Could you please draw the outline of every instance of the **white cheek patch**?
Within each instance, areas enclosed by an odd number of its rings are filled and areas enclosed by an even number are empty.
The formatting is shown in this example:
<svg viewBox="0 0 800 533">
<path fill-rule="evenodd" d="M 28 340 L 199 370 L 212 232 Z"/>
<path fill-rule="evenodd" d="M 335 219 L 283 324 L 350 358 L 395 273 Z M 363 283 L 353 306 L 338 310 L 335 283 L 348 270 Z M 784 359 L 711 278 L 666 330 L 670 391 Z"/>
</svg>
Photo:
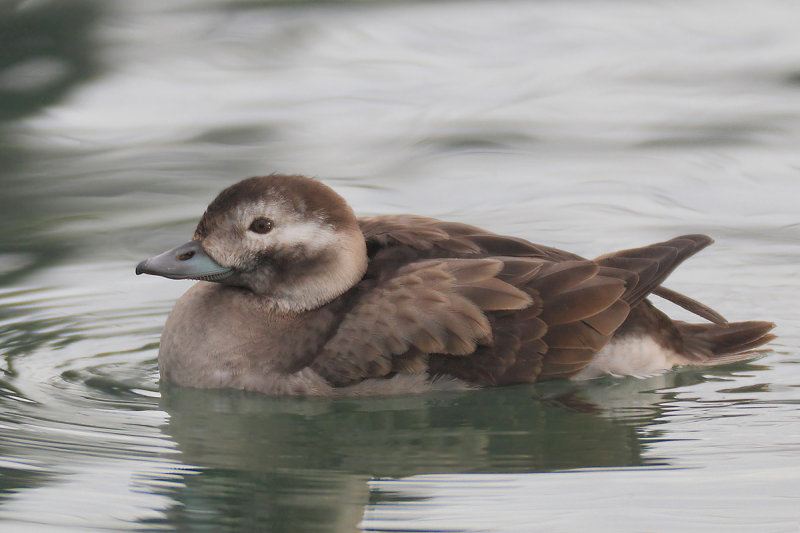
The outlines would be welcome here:
<svg viewBox="0 0 800 533">
<path fill-rule="evenodd" d="M 259 201 L 237 206 L 225 221 L 224 231 L 217 235 L 210 236 L 204 244 L 209 254 L 222 265 L 246 270 L 256 266 L 250 263 L 262 253 L 277 253 L 301 248 L 311 255 L 327 249 L 334 250 L 340 247 L 341 238 L 334 227 L 317 216 L 303 217 L 295 210 L 294 206 L 279 198 L 271 198 L 269 202 Z M 268 218 L 273 221 L 273 229 L 267 233 L 261 234 L 249 230 L 250 225 L 258 218 Z"/>
<path fill-rule="evenodd" d="M 333 245 L 335 240 L 335 231 L 331 226 L 314 221 L 304 221 L 291 223 L 285 226 L 280 226 L 265 236 L 272 236 L 272 242 L 279 247 L 291 247 L 302 245 L 311 251 L 319 250 Z"/>
<path fill-rule="evenodd" d="M 237 213 L 237 217 L 243 228 L 248 228 L 252 221 L 262 216 L 271 219 L 274 225 L 273 229 L 265 234 L 258 234 L 251 231 L 245 231 L 244 243 L 247 249 L 252 252 L 257 252 L 268 249 L 289 249 L 301 245 L 310 251 L 316 251 L 335 244 L 336 233 L 334 228 L 319 218 L 299 218 L 294 208 L 278 200 L 274 200 L 269 203 L 261 201 L 240 207 Z"/>
</svg>

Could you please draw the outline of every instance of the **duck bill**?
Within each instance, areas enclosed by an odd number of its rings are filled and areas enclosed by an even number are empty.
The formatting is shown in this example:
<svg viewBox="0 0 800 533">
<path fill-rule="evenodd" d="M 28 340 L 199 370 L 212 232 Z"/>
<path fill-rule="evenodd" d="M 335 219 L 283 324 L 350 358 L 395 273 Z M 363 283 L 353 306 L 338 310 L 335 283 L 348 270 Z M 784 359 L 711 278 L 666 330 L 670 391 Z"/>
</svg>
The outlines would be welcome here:
<svg viewBox="0 0 800 533">
<path fill-rule="evenodd" d="M 221 281 L 233 274 L 233 269 L 219 265 L 205 253 L 199 240 L 193 240 L 160 254 L 147 259 L 139 263 L 136 268 L 136 274 L 151 274 L 173 279 L 188 279 L 210 281 Z"/>
</svg>

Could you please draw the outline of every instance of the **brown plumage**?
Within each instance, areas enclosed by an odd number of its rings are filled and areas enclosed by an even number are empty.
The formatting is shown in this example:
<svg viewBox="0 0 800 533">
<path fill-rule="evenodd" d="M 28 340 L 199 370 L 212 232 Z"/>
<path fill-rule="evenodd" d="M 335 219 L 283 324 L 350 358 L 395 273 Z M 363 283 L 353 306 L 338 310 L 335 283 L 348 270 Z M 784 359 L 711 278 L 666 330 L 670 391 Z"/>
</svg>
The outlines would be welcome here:
<svg viewBox="0 0 800 533">
<path fill-rule="evenodd" d="M 606 372 L 648 373 L 681 364 L 716 364 L 751 357 L 750 351 L 771 340 L 771 322 L 729 323 L 709 307 L 661 286 L 665 278 L 683 261 L 713 242 L 704 235 L 687 235 L 645 247 L 615 252 L 592 260 L 513 237 L 500 236 L 473 226 L 408 215 L 355 218 L 344 200 L 323 185 L 308 178 L 276 176 L 248 179 L 226 190 L 211 205 L 198 226 L 191 254 L 183 246 L 181 256 L 202 262 L 202 267 L 162 263 L 167 253 L 140 264 L 137 270 L 174 277 L 182 267 L 186 278 L 218 279 L 219 284 L 201 283 L 179 301 L 165 328 L 159 359 L 164 380 L 195 386 L 228 386 L 281 394 L 364 394 L 417 390 L 443 382 L 477 386 L 501 385 L 575 376 L 586 378 Z M 672 321 L 645 299 L 653 292 L 712 322 L 706 325 Z M 632 359 L 652 350 L 658 362 L 640 362 L 629 372 L 614 354 L 614 347 L 637 350 Z M 256 236 L 251 221 L 268 217 L 270 234 Z M 202 330 L 203 343 L 192 333 Z"/>
</svg>

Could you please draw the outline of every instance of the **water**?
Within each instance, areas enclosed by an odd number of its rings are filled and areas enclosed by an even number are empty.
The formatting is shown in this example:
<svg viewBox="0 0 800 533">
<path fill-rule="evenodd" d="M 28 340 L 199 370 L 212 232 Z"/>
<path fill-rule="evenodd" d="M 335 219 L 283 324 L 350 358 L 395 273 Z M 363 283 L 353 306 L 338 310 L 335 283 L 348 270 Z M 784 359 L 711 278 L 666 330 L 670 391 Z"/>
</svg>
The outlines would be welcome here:
<svg viewBox="0 0 800 533">
<path fill-rule="evenodd" d="M 170 2 L 83 2 L 7 2 L 0 6 L 0 430 L 0 525 L 4 531 L 237 530 L 284 531 L 798 531 L 800 527 L 800 313 L 795 301 L 798 289 L 800 166 L 800 8 L 793 2 L 432 2 Z M 711 304 L 730 319 L 774 319 L 779 337 L 763 360 L 721 369 L 679 371 L 645 379 L 606 378 L 587 384 L 558 383 L 473 392 L 364 400 L 274 399 L 239 392 L 160 389 L 156 359 L 160 329 L 173 302 L 190 284 L 132 275 L 137 261 L 186 240 L 208 200 L 238 178 L 275 171 L 316 175 L 345 195 L 360 214 L 410 212 L 470 223 L 591 256 L 691 232 L 709 233 L 718 241 L 671 276 L 669 286 Z"/>
</svg>

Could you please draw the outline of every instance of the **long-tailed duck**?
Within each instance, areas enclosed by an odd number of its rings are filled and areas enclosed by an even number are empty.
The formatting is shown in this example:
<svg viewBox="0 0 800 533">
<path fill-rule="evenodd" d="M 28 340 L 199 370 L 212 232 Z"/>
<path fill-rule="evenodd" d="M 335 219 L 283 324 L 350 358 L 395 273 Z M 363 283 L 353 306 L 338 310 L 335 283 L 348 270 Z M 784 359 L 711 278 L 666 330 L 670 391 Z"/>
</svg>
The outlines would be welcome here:
<svg viewBox="0 0 800 533">
<path fill-rule="evenodd" d="M 495 386 L 560 378 L 587 379 L 605 374 L 646 375 L 681 365 L 713 365 L 748 359 L 756 348 L 773 339 L 771 322 L 729 322 L 705 305 L 660 286 L 666 277 L 684 260 L 713 242 L 705 235 L 688 235 L 640 248 L 611 253 L 593 260 L 517 238 L 499 235 L 468 225 L 409 215 L 357 218 L 344 199 L 324 184 L 302 176 L 272 175 L 246 179 L 222 191 L 206 210 L 190 242 L 139 263 L 135 272 L 200 281 L 178 300 L 164 327 L 159 354 L 161 380 L 187 386 L 212 388 L 229 387 L 273 394 L 320 395 L 324 396 L 418 392 L 438 388 Z M 670 319 L 645 299 L 653 292 L 710 321 L 693 325 Z"/>
</svg>

